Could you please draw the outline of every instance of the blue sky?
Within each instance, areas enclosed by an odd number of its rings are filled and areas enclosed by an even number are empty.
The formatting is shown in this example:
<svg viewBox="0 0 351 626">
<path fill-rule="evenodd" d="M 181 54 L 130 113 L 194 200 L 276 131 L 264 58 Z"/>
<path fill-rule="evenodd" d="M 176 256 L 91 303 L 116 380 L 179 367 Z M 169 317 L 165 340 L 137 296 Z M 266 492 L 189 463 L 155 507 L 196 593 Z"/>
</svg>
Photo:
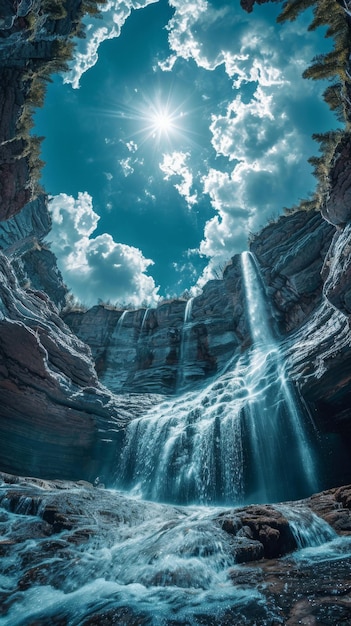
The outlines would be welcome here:
<svg viewBox="0 0 351 626">
<path fill-rule="evenodd" d="M 302 80 L 301 74 L 314 56 L 331 48 L 321 29 L 315 33 L 306 32 L 311 13 L 304 13 L 298 21 L 283 26 L 274 24 L 280 5 L 256 6 L 253 13 L 247 16 L 238 2 L 219 0 L 112 0 L 107 0 L 101 19 L 87 18 L 87 39 L 79 41 L 69 73 L 49 85 L 45 106 L 37 112 L 35 132 L 46 137 L 43 146 L 44 171 L 42 181 L 51 198 L 53 229 L 49 238 L 66 282 L 79 301 L 91 306 L 99 300 L 122 304 L 155 304 L 159 297 L 180 296 L 185 289 L 195 290 L 212 278 L 232 255 L 247 248 L 247 236 L 313 191 L 316 184 L 306 159 L 319 151 L 310 136 L 336 126 L 335 118 L 321 99 L 326 83 Z"/>
</svg>

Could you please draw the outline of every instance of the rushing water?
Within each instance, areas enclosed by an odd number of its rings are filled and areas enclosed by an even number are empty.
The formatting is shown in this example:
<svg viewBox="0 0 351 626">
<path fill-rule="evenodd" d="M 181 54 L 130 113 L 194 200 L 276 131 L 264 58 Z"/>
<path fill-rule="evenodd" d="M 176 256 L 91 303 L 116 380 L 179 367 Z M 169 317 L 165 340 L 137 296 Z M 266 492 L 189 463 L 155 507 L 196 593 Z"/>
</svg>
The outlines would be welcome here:
<svg viewBox="0 0 351 626">
<path fill-rule="evenodd" d="M 152 502 L 102 489 L 59 490 L 44 494 L 37 485 L 32 492 L 21 486 L 0 485 L 0 626 L 89 626 L 115 624 L 122 626 L 266 626 L 286 623 L 281 607 L 283 596 L 289 590 L 292 605 L 301 594 L 300 575 L 303 586 L 316 572 L 315 587 L 319 589 L 319 579 L 329 580 L 329 563 L 335 562 L 348 573 L 351 546 L 349 538 L 338 538 L 329 525 L 300 504 L 295 508 L 280 504 L 274 506 L 288 521 L 298 549 L 296 553 L 285 557 L 277 586 L 279 597 L 274 596 L 273 571 L 264 579 L 264 565 L 261 561 L 242 567 L 236 562 L 241 550 L 254 551 L 259 542 L 251 540 L 246 527 L 235 524 L 241 509 L 218 509 L 204 505 L 230 505 L 251 502 L 272 502 L 303 497 L 318 488 L 312 426 L 294 389 L 287 379 L 279 343 L 273 333 L 263 286 L 253 258 L 245 253 L 242 258 L 243 281 L 252 345 L 245 353 L 235 358 L 225 372 L 205 387 L 164 402 L 129 424 L 123 448 L 116 469 L 116 486 Z M 187 366 L 187 341 L 191 322 L 191 299 L 185 312 L 180 363 L 182 372 Z M 44 514 L 52 516 L 56 510 L 59 529 L 55 530 L 43 521 Z M 166 506 L 157 502 L 170 502 L 197 506 Z M 115 333 L 119 333 L 126 313 L 119 320 Z M 229 530 L 225 531 L 222 519 L 227 519 Z M 252 507 L 251 515 L 261 508 Z M 147 319 L 147 309 L 141 327 Z"/>
<path fill-rule="evenodd" d="M 243 567 L 236 563 L 236 546 L 246 539 L 232 537 L 217 522 L 224 510 L 204 507 L 173 507 L 135 500 L 109 490 L 89 489 L 56 490 L 52 493 L 38 489 L 26 492 L 23 487 L 2 485 L 0 489 L 0 523 L 1 545 L 0 584 L 0 626 L 90 626 L 114 624 L 121 626 L 213 626 L 220 624 L 227 626 L 268 626 L 287 623 L 281 617 L 279 605 L 266 601 L 273 583 L 262 584 L 262 561 Z M 287 518 L 300 550 L 284 558 L 281 574 L 289 587 L 307 571 L 310 577 L 314 563 L 338 561 L 346 567 L 351 554 L 350 538 L 337 538 L 332 528 L 300 504 L 296 510 L 286 505 L 277 505 L 277 510 Z M 50 536 L 41 516 L 52 507 L 62 512 L 67 528 Z M 224 512 L 235 517 L 235 509 Z M 328 564 L 322 574 L 328 577 Z M 290 568 L 295 569 L 295 574 L 290 578 Z"/>
<path fill-rule="evenodd" d="M 189 361 L 189 352 L 190 334 L 192 326 L 192 322 L 191 320 L 192 314 L 192 310 L 193 302 L 194 298 L 192 296 L 186 303 L 184 314 L 184 318 L 181 336 L 179 352 L 178 372 L 177 376 L 176 387 L 177 389 L 184 388 L 186 385 L 187 373 Z"/>
<path fill-rule="evenodd" d="M 264 291 L 259 273 L 251 256 L 247 253 L 242 256 L 243 280 L 246 294 L 247 314 L 251 331 L 252 345 L 224 374 L 201 390 L 185 393 L 154 408 L 128 426 L 125 445 L 119 460 L 116 473 L 118 487 L 131 490 L 142 497 L 154 500 L 178 503 L 216 503 L 269 502 L 305 496 L 318 488 L 316 464 L 312 450 L 313 428 L 295 391 L 285 375 L 284 364 L 278 344 L 272 333 Z M 191 315 L 186 312 L 184 338 Z M 182 369 L 186 365 L 183 344 Z"/>
</svg>

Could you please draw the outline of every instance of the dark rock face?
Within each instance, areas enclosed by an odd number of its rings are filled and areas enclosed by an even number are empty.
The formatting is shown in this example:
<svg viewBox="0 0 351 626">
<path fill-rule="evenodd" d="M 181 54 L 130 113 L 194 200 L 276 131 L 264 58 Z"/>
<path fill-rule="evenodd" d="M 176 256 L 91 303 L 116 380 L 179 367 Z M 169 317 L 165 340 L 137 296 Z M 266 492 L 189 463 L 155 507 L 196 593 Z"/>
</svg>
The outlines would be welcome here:
<svg viewBox="0 0 351 626">
<path fill-rule="evenodd" d="M 184 323 L 186 304 L 185 300 L 176 300 L 162 304 L 155 309 L 131 311 L 122 312 L 109 307 L 97 306 L 86 312 L 72 312 L 64 315 L 64 320 L 77 335 L 91 347 L 100 379 L 106 386 L 114 391 L 127 391 L 168 393 L 178 391 L 220 371 L 239 348 L 243 341 L 248 341 L 248 333 L 241 293 L 241 273 L 239 257 L 235 257 L 224 272 L 223 280 L 214 280 L 206 284 L 202 294 L 192 301 L 188 321 Z"/>
<path fill-rule="evenodd" d="M 6 258 L 0 255 L 0 404 L 0 455 L 2 468 L 15 473 L 25 472 L 36 476 L 92 478 L 99 473 L 100 441 L 103 437 L 113 440 L 113 434 L 129 415 L 114 402 L 112 395 L 99 384 L 91 360 L 89 348 L 76 338 L 62 322 L 55 307 L 44 293 L 21 289 Z M 98 428 L 102 432 L 98 438 Z"/>
<path fill-rule="evenodd" d="M 16 257 L 23 254 L 27 251 L 32 249 L 36 244 L 50 232 L 51 226 L 51 219 L 48 211 L 46 195 L 42 194 L 37 198 L 26 204 L 20 213 L 9 219 L 4 221 L 0 221 L 0 249 L 9 257 Z"/>
<path fill-rule="evenodd" d="M 316 308 L 322 300 L 323 281 L 321 277 L 321 272 L 326 254 L 332 241 L 335 229 L 324 220 L 319 213 L 308 213 L 300 211 L 290 216 L 281 217 L 278 221 L 264 228 L 253 240 L 250 247 L 257 258 L 267 286 L 267 292 L 274 306 L 280 331 L 284 334 L 291 332 L 302 325 Z"/>
<path fill-rule="evenodd" d="M 63 281 L 61 273 L 57 266 L 57 261 L 55 256 L 47 247 L 38 246 L 33 249 L 29 250 L 13 263 L 14 268 L 19 279 L 24 283 L 29 282 L 30 286 L 33 290 L 42 291 L 47 294 L 53 303 L 61 310 L 65 305 L 68 291 L 66 286 Z"/>
<path fill-rule="evenodd" d="M 334 160 L 329 175 L 329 193 L 325 203 L 322 209 L 322 214 L 325 219 L 332 224 L 338 226 L 343 226 L 351 221 L 351 176 L 349 167 L 351 151 L 351 141 L 350 137 L 345 137 L 337 147 L 334 156 Z"/>
<path fill-rule="evenodd" d="M 351 314 L 351 224 L 349 224 L 342 230 L 338 230 L 335 234 L 324 263 L 323 271 L 324 283 L 324 295 L 333 306 L 347 316 Z"/>
</svg>

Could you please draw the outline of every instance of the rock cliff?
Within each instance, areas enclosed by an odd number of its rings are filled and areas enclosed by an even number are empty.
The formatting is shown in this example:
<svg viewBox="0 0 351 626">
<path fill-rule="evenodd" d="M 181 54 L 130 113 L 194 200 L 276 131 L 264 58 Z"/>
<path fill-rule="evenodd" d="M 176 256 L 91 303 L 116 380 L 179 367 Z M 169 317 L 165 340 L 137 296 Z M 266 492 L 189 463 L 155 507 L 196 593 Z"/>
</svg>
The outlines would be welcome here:
<svg viewBox="0 0 351 626">
<path fill-rule="evenodd" d="M 33 185 L 33 162 L 27 136 L 23 129 L 38 74 L 56 70 L 50 63 L 55 42 L 64 42 L 77 27 L 81 10 L 79 2 L 67 2 L 60 17 L 51 17 L 36 3 L 16 7 L 2 0 L 0 27 L 1 42 L 0 121 L 0 248 L 1 252 L 0 319 L 1 378 L 0 389 L 1 470 L 50 477 L 91 478 L 102 471 L 97 460 L 102 449 L 111 449 L 121 426 L 159 398 L 157 394 L 174 394 L 188 389 L 221 372 L 251 344 L 239 256 L 233 257 L 224 270 L 222 279 L 209 281 L 200 295 L 188 301 L 180 299 L 164 302 L 155 308 L 124 311 L 100 304 L 85 312 L 65 309 L 66 290 L 52 254 L 42 242 L 51 227 L 46 196 Z M 271 308 L 272 324 L 286 351 L 288 372 L 299 388 L 321 428 L 350 435 L 351 361 L 349 318 L 351 311 L 351 241 L 349 203 L 350 187 L 349 162 L 351 143 L 346 135 L 336 149 L 331 164 L 328 193 L 321 212 L 299 212 L 280 218 L 253 237 L 250 246 L 258 262 Z"/>
<path fill-rule="evenodd" d="M 1 467 L 13 472 L 39 476 L 94 479 L 98 475 L 103 476 L 121 427 L 154 399 L 144 395 L 142 405 L 136 396 L 117 398 L 99 383 L 91 356 L 90 348 L 79 340 L 62 321 L 58 310 L 64 305 L 67 293 L 54 256 L 41 241 L 52 228 L 46 195 L 38 190 L 35 181 L 40 163 L 36 144 L 29 135 L 31 124 L 30 117 L 33 106 L 40 104 L 43 96 L 43 83 L 52 72 L 63 68 L 69 36 L 77 30 L 82 12 L 81 3 L 75 0 L 63 3 L 62 7 L 36 2 L 13 3 L 2 0 L 0 4 L 0 294 L 0 449 Z"/>
<path fill-rule="evenodd" d="M 91 347 L 101 381 L 113 391 L 126 391 L 174 393 L 222 370 L 241 344 L 247 332 L 241 292 L 241 274 L 239 257 L 235 257 L 228 266 L 222 280 L 213 280 L 206 284 L 201 295 L 189 301 L 175 300 L 163 303 L 154 309 L 142 309 L 135 311 L 119 311 L 103 306 L 97 306 L 85 313 L 77 311 L 62 315 L 65 321 L 77 335 Z"/>
</svg>

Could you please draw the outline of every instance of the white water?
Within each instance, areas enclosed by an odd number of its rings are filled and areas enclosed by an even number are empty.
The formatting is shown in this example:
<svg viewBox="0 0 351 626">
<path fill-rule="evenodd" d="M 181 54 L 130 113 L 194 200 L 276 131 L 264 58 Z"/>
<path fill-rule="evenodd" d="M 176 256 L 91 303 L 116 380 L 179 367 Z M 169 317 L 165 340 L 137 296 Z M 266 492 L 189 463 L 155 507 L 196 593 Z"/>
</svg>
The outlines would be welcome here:
<svg viewBox="0 0 351 626">
<path fill-rule="evenodd" d="M 192 315 L 192 307 L 194 298 L 192 296 L 186 303 L 184 314 L 184 318 L 181 336 L 179 352 L 178 367 L 178 371 L 176 385 L 177 390 L 182 388 L 186 383 L 187 373 L 189 360 L 189 356 L 190 334 L 192 327 L 192 323 L 191 319 Z"/>
<path fill-rule="evenodd" d="M 275 507 L 285 516 L 289 523 L 289 526 L 296 541 L 298 549 L 319 547 L 338 538 L 337 534 L 330 525 L 307 508 L 293 508 L 287 505 L 280 505 Z"/>
<path fill-rule="evenodd" d="M 201 615 L 212 616 L 210 623 L 220 623 L 221 611 L 253 605 L 253 611 L 264 598 L 256 589 L 236 589 L 230 578 L 230 569 L 235 566 L 231 537 L 212 521 L 215 510 L 197 509 L 184 510 L 136 502 L 104 490 L 99 494 L 96 489 L 91 503 L 89 493 L 83 491 L 80 508 L 92 522 L 85 521 L 85 526 L 92 529 L 92 539 L 79 545 L 69 541 L 65 545 L 66 532 L 51 539 L 58 546 L 47 553 L 49 538 L 40 534 L 41 519 L 25 515 L 21 505 L 15 514 L 6 510 L 6 500 L 2 501 L 0 511 L 0 530 L 3 542 L 7 540 L 14 546 L 9 555 L 1 558 L 0 594 L 14 592 L 14 601 L 5 617 L 0 617 L 0 626 L 30 626 L 57 623 L 77 626 L 83 623 L 82 618 L 92 612 L 127 606 L 134 611 L 148 616 L 148 621 L 133 619 L 124 623 L 164 626 L 166 618 L 182 624 L 202 624 Z M 46 576 L 39 582 L 34 582 L 29 588 L 25 585 L 16 588 L 26 569 L 33 567 L 30 551 Z M 79 495 L 77 490 L 68 495 L 76 508 Z M 35 532 L 36 524 L 40 524 L 38 537 Z M 60 502 L 60 495 L 55 494 L 53 499 Z M 30 528 L 35 539 L 25 539 L 31 536 Z M 122 625 L 124 621 L 112 622 Z"/>
<path fill-rule="evenodd" d="M 215 503 L 269 502 L 305 496 L 318 488 L 316 468 L 305 423 L 308 419 L 303 413 L 303 407 L 286 377 L 278 343 L 273 338 L 261 279 L 250 254 L 243 254 L 243 277 L 247 299 L 247 311 L 252 337 L 252 348 L 235 361 L 232 368 L 202 390 L 187 393 L 161 404 L 130 424 L 127 429 L 125 445 L 116 468 L 117 484 L 119 488 L 128 489 L 139 496 L 157 501 L 210 504 Z M 190 313 L 185 316 L 189 325 Z"/>
<path fill-rule="evenodd" d="M 140 337 L 142 333 L 143 332 L 150 309 L 148 308 L 146 308 L 143 316 L 141 325 L 140 330 Z"/>
</svg>

